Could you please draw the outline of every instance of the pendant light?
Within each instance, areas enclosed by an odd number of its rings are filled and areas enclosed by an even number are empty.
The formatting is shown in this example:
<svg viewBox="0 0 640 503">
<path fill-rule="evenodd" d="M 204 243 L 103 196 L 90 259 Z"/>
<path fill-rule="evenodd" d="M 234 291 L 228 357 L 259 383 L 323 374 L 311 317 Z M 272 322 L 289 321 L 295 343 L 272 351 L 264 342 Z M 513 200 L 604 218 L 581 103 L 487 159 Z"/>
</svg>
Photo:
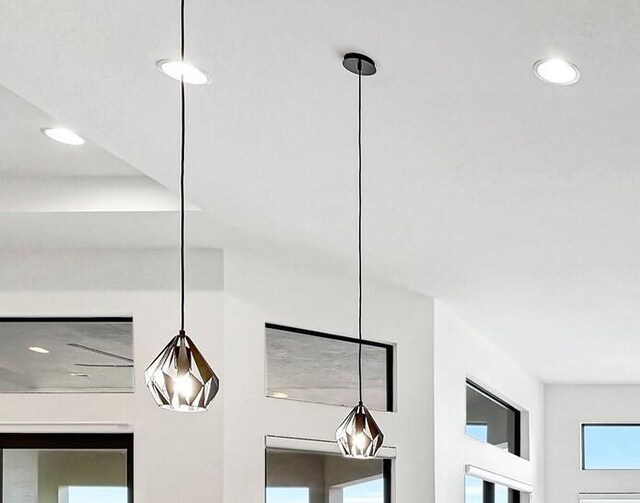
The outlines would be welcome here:
<svg viewBox="0 0 640 503">
<path fill-rule="evenodd" d="M 185 82 L 182 75 L 180 79 L 181 97 L 181 150 L 180 173 L 180 248 L 181 304 L 181 326 L 179 332 L 164 348 L 145 371 L 145 379 L 147 387 L 158 406 L 175 411 L 188 412 L 205 411 L 219 390 L 219 379 L 191 339 L 186 335 L 185 328 L 185 204 L 184 185 L 185 163 Z M 181 62 L 184 62 L 184 22 L 185 0 L 181 0 Z"/>
<path fill-rule="evenodd" d="M 362 380 L 362 164 L 361 127 L 362 95 L 361 90 L 362 76 L 369 76 L 377 73 L 374 61 L 368 57 L 358 53 L 349 53 L 344 56 L 343 65 L 347 70 L 358 76 L 358 281 L 359 285 L 358 308 L 358 367 L 359 401 L 338 428 L 336 432 L 336 439 L 343 456 L 362 459 L 375 457 L 382 445 L 384 436 L 368 409 L 363 405 Z"/>
</svg>

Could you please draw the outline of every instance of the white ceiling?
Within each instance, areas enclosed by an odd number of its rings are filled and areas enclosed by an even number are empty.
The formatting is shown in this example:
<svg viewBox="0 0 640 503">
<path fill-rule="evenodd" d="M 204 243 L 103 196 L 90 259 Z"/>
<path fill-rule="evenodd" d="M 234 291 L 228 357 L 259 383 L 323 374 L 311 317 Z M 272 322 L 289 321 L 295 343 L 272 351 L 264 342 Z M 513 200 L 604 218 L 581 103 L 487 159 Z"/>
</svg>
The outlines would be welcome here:
<svg viewBox="0 0 640 503">
<path fill-rule="evenodd" d="M 61 125 L 58 121 L 4 87 L 0 86 L 0 146 L 0 213 L 58 213 L 167 212 L 176 211 L 179 207 L 179 200 L 173 192 L 91 141 L 87 141 L 82 147 L 63 145 L 52 141 L 40 132 L 42 128 Z M 187 209 L 193 210 L 198 209 L 190 204 Z"/>
<path fill-rule="evenodd" d="M 6 88 L 0 86 L 0 150 L 0 177 L 5 178 L 24 178 L 31 177 L 48 178 L 53 176 L 62 177 L 89 177 L 104 176 L 118 177 L 141 176 L 139 171 L 90 142 L 81 147 L 63 146 L 52 141 L 39 132 L 41 127 L 58 127 L 57 121 Z"/>
<path fill-rule="evenodd" d="M 496 341 L 546 381 L 640 381 L 640 310 L 636 309 L 640 296 L 640 193 L 638 123 L 640 67 L 640 4 L 631 0 L 543 0 L 530 2 L 447 0 L 428 2 L 339 1 L 218 2 L 191 0 L 187 6 L 187 56 L 211 73 L 214 85 L 188 89 L 188 196 L 203 209 L 201 245 L 252 246 L 259 242 L 352 265 L 355 251 L 355 78 L 341 68 L 341 55 L 348 50 L 365 51 L 379 62 L 379 74 L 364 82 L 364 240 L 366 268 L 407 287 L 442 298 L 474 327 Z M 0 4 L 0 84 L 162 184 L 175 189 L 178 133 L 178 87 L 155 69 L 155 60 L 178 55 L 178 2 L 98 2 L 30 0 Z M 537 58 L 563 55 L 581 67 L 583 78 L 577 85 L 564 88 L 547 86 L 533 76 L 530 68 Z M 48 244 L 37 233 L 39 219 L 24 228 L 0 218 L 0 229 L 22 243 Z M 68 242 L 92 245 L 104 241 L 104 233 L 84 219 Z M 168 233 L 148 214 L 153 242 L 161 245 Z M 137 244 L 127 232 L 118 232 L 111 246 Z M 52 217 L 46 229 L 65 228 L 64 219 Z"/>
</svg>

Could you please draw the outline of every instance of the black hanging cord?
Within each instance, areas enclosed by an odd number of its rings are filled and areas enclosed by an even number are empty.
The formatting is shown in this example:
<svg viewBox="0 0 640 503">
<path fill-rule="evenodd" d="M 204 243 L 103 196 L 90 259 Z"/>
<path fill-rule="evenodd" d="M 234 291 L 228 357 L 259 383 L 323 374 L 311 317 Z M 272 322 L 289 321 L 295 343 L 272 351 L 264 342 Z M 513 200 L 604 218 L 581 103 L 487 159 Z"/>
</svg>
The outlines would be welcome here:
<svg viewBox="0 0 640 503">
<path fill-rule="evenodd" d="M 184 185 L 185 163 L 185 90 L 184 75 L 182 72 L 180 82 L 181 80 L 181 157 L 180 180 L 180 205 L 181 216 L 180 229 L 181 233 L 180 238 L 180 263 L 181 285 L 181 327 L 180 331 L 183 335 L 185 327 L 185 204 Z M 185 20 L 185 0 L 181 0 L 181 62 L 184 62 L 184 56 L 185 36 L 184 32 Z"/>
<path fill-rule="evenodd" d="M 359 403 L 362 404 L 362 310 L 362 158 L 361 135 L 361 114 L 362 116 L 361 96 L 362 60 L 358 60 L 358 265 L 359 269 L 358 274 L 359 289 L 358 308 L 358 325 L 359 341 L 358 364 L 359 388 Z"/>
</svg>

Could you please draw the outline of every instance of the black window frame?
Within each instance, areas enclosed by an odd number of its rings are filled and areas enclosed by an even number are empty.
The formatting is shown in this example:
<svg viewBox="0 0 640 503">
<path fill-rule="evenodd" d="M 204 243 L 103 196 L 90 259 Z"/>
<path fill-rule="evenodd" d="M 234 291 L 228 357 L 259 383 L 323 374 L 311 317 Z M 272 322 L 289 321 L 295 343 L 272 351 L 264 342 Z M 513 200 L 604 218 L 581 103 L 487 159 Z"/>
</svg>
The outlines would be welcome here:
<svg viewBox="0 0 640 503">
<path fill-rule="evenodd" d="M 515 407 L 484 388 L 468 378 L 466 380 L 466 385 L 487 398 L 492 401 L 514 413 L 515 422 L 514 429 L 515 427 L 514 438 L 514 451 L 509 453 L 522 458 L 522 412 Z M 465 424 L 469 424 L 467 420 L 465 416 Z"/>
<path fill-rule="evenodd" d="M 361 343 L 364 346 L 376 347 L 385 349 L 386 363 L 386 408 L 385 412 L 395 412 L 395 399 L 394 395 L 395 381 L 394 356 L 394 345 L 370 340 L 362 339 Z M 333 340 L 358 344 L 361 341 L 357 338 L 304 329 L 277 324 L 271 323 L 265 323 L 265 334 L 268 329 L 272 329 Z"/>
<path fill-rule="evenodd" d="M 496 484 L 494 483 L 483 480 L 483 503 L 495 503 L 495 488 Z M 514 489 L 507 487 L 509 494 L 509 503 L 520 503 L 520 492 Z"/>
<path fill-rule="evenodd" d="M 384 458 L 379 459 L 383 462 L 382 470 L 383 482 L 383 503 L 392 503 L 393 475 L 393 458 Z M 268 487 L 268 453 L 271 451 L 316 454 L 326 456 L 340 456 L 340 454 L 336 452 L 337 453 L 318 451 L 306 451 L 303 449 L 298 450 L 294 449 L 268 448 L 265 449 L 264 496 L 266 502 L 266 492 Z M 520 503 L 519 500 L 512 503 Z M 2 503 L 1 498 L 0 503 Z"/>
<path fill-rule="evenodd" d="M 90 323 L 94 322 L 107 323 L 124 323 L 128 322 L 133 323 L 133 316 L 88 316 L 84 317 L 80 316 L 69 317 L 62 316 L 58 317 L 54 316 L 39 316 L 27 317 L 23 316 L 19 317 L 0 317 L 0 323 L 10 322 L 11 323 L 37 323 L 41 322 L 46 323 L 53 323 L 57 322 L 64 323 Z"/>
<path fill-rule="evenodd" d="M 588 422 L 586 423 L 581 423 L 580 428 L 580 463 L 581 471 L 640 471 L 640 461 L 638 468 L 586 468 L 585 463 L 586 459 L 585 438 L 585 429 L 590 426 L 601 427 L 627 427 L 640 428 L 640 423 L 616 423 Z"/>
<path fill-rule="evenodd" d="M 466 486 L 466 478 L 472 478 L 482 482 L 482 503 L 495 503 L 495 489 L 496 485 L 500 485 L 493 482 L 487 481 L 479 477 L 472 475 L 465 475 L 465 503 L 467 499 Z M 521 492 L 507 486 L 501 485 L 503 487 L 507 487 L 509 496 L 508 497 L 508 503 L 521 503 Z"/>
<path fill-rule="evenodd" d="M 4 482 L 3 471 L 3 451 L 10 449 L 57 449 L 61 450 L 86 449 L 122 449 L 126 451 L 126 468 L 128 503 L 134 503 L 134 448 L 133 433 L 0 433 L 0 503 L 3 503 L 3 486 Z"/>
</svg>

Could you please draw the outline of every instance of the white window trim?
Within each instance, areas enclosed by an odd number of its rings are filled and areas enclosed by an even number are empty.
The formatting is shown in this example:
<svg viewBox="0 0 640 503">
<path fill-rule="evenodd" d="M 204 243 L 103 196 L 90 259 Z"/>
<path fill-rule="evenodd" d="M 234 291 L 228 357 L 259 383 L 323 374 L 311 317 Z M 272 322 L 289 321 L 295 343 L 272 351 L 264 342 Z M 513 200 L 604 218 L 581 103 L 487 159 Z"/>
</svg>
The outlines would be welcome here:
<svg viewBox="0 0 640 503">
<path fill-rule="evenodd" d="M 81 422 L 54 423 L 40 422 L 14 423 L 6 422 L 0 422 L 0 432 L 3 433 L 120 433 L 133 432 L 134 430 L 132 425 L 125 423 Z"/>
<path fill-rule="evenodd" d="M 640 502 L 640 493 L 636 492 L 631 492 L 627 493 L 578 493 L 578 500 L 581 502 L 586 502 L 593 503 L 601 501 L 609 501 L 613 500 L 617 501 L 636 502 Z"/>
<path fill-rule="evenodd" d="M 530 484 L 502 475 L 475 466 L 467 463 L 466 468 L 466 474 L 469 476 L 475 477 L 491 483 L 509 487 L 511 489 L 527 494 L 533 494 L 533 486 Z"/>
<path fill-rule="evenodd" d="M 295 451 L 318 452 L 328 454 L 340 454 L 339 447 L 335 441 L 320 440 L 290 437 L 267 435 L 265 439 L 266 448 L 271 449 L 291 450 Z M 377 457 L 387 459 L 392 459 L 396 458 L 396 447 L 383 446 L 379 451 Z"/>
</svg>

